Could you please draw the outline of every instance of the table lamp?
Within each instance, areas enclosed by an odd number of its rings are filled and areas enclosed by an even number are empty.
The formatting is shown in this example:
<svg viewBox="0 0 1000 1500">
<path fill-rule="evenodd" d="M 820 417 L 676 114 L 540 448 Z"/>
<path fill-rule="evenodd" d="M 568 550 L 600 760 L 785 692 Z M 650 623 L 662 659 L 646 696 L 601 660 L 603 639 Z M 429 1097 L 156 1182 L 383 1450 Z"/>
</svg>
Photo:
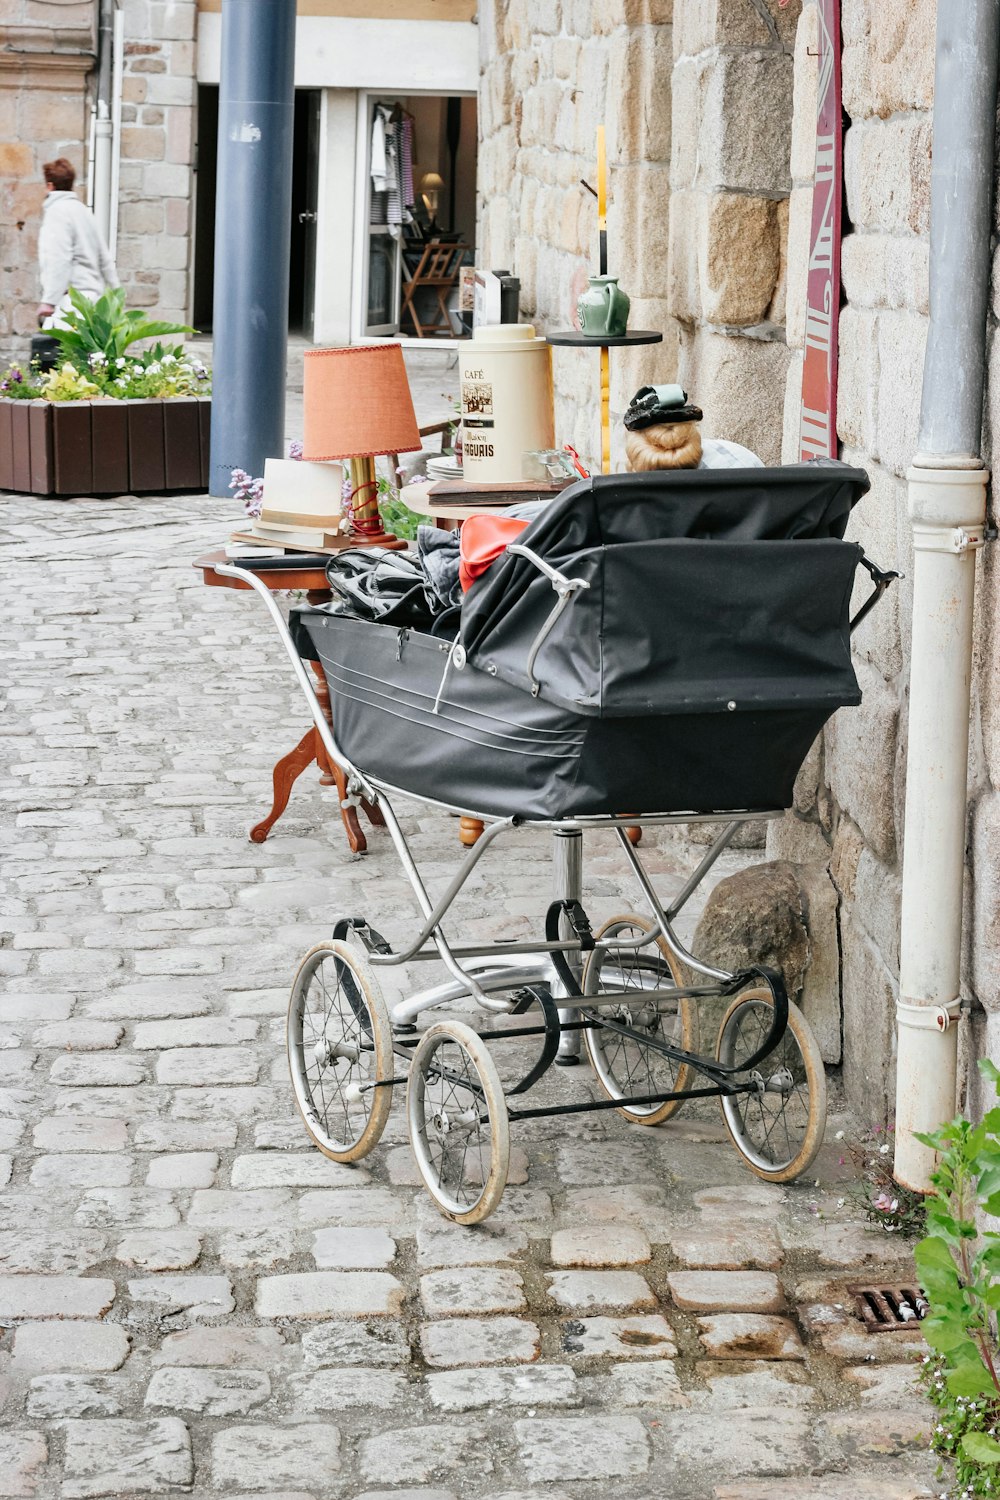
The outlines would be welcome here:
<svg viewBox="0 0 1000 1500">
<path fill-rule="evenodd" d="M 309 350 L 304 355 L 304 414 L 303 459 L 313 461 L 349 460 L 350 504 L 355 528 L 370 539 L 385 536 L 378 511 L 375 456 L 420 450 L 421 444 L 400 343 Z"/>
</svg>

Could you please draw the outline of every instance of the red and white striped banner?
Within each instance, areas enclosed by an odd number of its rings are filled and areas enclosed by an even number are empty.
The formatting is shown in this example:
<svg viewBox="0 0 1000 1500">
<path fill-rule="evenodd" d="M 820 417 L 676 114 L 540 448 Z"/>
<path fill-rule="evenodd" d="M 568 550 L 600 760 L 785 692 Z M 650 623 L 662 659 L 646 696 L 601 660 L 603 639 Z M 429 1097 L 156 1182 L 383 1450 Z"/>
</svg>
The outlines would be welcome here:
<svg viewBox="0 0 1000 1500">
<path fill-rule="evenodd" d="M 805 352 L 802 380 L 800 427 L 800 460 L 837 456 L 836 415 L 842 200 L 842 134 L 840 0 L 818 0 L 819 38 L 819 68 L 816 151 L 808 277 Z"/>
</svg>

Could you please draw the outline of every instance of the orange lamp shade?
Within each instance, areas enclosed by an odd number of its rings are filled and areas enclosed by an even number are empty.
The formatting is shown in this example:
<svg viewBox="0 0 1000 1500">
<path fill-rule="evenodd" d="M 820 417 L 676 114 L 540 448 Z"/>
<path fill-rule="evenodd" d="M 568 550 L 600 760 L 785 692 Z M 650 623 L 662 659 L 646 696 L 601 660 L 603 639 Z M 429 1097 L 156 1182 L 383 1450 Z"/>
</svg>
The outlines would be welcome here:
<svg viewBox="0 0 1000 1500">
<path fill-rule="evenodd" d="M 304 409 L 303 460 L 318 461 L 366 457 L 419 450 L 421 443 L 400 344 L 391 344 L 309 350 L 304 355 Z"/>
</svg>

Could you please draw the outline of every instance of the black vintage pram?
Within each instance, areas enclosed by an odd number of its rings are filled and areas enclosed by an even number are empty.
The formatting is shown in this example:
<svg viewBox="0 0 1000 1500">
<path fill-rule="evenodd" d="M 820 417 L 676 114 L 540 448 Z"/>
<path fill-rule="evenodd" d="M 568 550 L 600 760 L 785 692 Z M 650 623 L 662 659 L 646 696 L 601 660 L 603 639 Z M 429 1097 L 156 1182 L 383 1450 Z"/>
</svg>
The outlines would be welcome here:
<svg viewBox="0 0 1000 1500">
<path fill-rule="evenodd" d="M 333 733 L 319 708 L 297 647 L 270 593 L 243 567 L 219 566 L 253 585 L 273 614 L 329 753 L 345 770 L 350 795 L 378 802 L 425 920 L 405 951 L 393 952 L 366 915 L 338 919 L 331 938 L 306 954 L 292 987 L 287 1038 L 294 1093 L 312 1140 L 335 1161 L 357 1161 L 375 1146 L 387 1122 L 394 1087 L 404 1083 L 410 1140 L 423 1181 L 443 1214 L 463 1224 L 477 1223 L 497 1207 L 507 1178 L 510 1120 L 610 1108 L 645 1126 L 665 1121 L 687 1097 L 719 1096 L 731 1139 L 752 1170 L 769 1181 L 789 1181 L 809 1166 L 823 1138 L 826 1081 L 817 1045 L 778 973 L 761 968 L 731 974 L 698 959 L 677 939 L 675 919 L 745 820 L 780 815 L 810 744 L 835 709 L 860 702 L 848 637 L 891 580 L 842 537 L 851 507 L 869 487 L 866 474 L 841 464 L 825 462 L 779 468 L 597 477 L 565 490 L 469 590 L 454 638 L 356 618 L 341 604 L 301 608 L 292 624 L 305 655 L 320 659 L 330 691 Z M 543 827 L 552 834 L 555 892 L 536 942 L 457 943 L 446 936 L 443 920 L 477 863 L 505 831 Z M 392 805 L 396 793 L 487 820 L 484 832 L 437 901 L 428 894 Z M 583 905 L 583 833 L 613 828 L 639 886 L 646 913 L 616 918 L 594 934 Z M 681 892 L 663 904 L 629 835 L 638 825 L 719 821 L 723 827 Z M 531 1108 L 515 1104 L 555 1062 L 578 1061 L 582 1041 L 603 1098 Z M 387 1006 L 378 987 L 378 967 L 440 961 L 450 977 Z M 487 1044 L 514 1039 L 539 1047 L 537 1059 L 513 1085 L 503 1086 Z M 424 1011 L 472 1001 L 487 1014 L 526 1017 L 477 1029 L 449 1017 L 417 1030 Z M 696 1003 L 728 999 L 714 1056 L 696 1052 Z M 875 586 L 851 621 L 850 600 L 859 562 Z"/>
</svg>

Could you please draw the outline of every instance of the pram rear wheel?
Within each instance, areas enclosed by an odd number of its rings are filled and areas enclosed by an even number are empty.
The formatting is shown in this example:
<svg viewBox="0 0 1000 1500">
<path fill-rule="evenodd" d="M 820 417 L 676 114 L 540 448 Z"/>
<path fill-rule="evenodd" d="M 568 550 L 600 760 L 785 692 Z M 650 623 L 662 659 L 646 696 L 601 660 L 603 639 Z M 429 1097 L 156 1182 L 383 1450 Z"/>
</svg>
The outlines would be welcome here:
<svg viewBox="0 0 1000 1500">
<path fill-rule="evenodd" d="M 303 960 L 293 982 L 288 1011 L 287 1046 L 291 1079 L 296 1100 L 310 1138 L 324 1154 L 336 1161 L 351 1162 L 366 1156 L 380 1140 L 391 1108 L 392 1086 L 380 1082 L 392 1077 L 393 1057 L 392 1033 L 386 1004 L 368 960 L 341 940 L 329 940 L 314 947 Z"/>
<path fill-rule="evenodd" d="M 616 991 L 618 998 L 591 1006 L 603 1018 L 629 1028 L 629 1037 L 607 1027 L 589 1027 L 583 1034 L 588 1055 L 600 1088 L 609 1098 L 623 1101 L 619 1113 L 634 1123 L 650 1126 L 667 1121 L 680 1107 L 682 1100 L 668 1100 L 661 1104 L 627 1104 L 630 1096 L 682 1091 L 690 1085 L 691 1069 L 658 1051 L 650 1042 L 664 1042 L 685 1051 L 694 1051 L 695 1017 L 690 998 L 681 996 L 673 1002 L 646 1002 L 640 997 L 643 989 L 679 987 L 685 983 L 676 960 L 662 940 L 634 953 L 609 951 L 598 946 L 591 952 L 584 971 L 583 988 L 587 996 Z M 597 932 L 596 939 L 639 937 L 652 931 L 652 923 L 642 916 L 628 915 L 612 918 Z M 634 989 L 637 998 L 626 997 Z"/>
<path fill-rule="evenodd" d="M 737 1082 L 751 1082 L 754 1087 L 720 1099 L 725 1124 L 736 1147 L 754 1173 L 765 1180 L 779 1183 L 793 1180 L 811 1164 L 822 1142 L 826 1118 L 826 1081 L 820 1050 L 800 1009 L 789 1002 L 787 1029 L 775 1049 Z M 728 1067 L 739 1066 L 741 1059 L 750 1058 L 764 1042 L 773 1022 L 773 999 L 766 987 L 743 992 L 732 1002 L 722 1022 L 717 1049 L 718 1060 Z"/>
<path fill-rule="evenodd" d="M 429 1026 L 414 1052 L 407 1085 L 407 1117 L 413 1155 L 431 1198 L 444 1216 L 464 1226 L 479 1223 L 497 1208 L 507 1180 L 510 1149 L 507 1109 L 498 1072 L 485 1044 L 470 1027 L 461 1022 L 439 1021 Z"/>
</svg>

